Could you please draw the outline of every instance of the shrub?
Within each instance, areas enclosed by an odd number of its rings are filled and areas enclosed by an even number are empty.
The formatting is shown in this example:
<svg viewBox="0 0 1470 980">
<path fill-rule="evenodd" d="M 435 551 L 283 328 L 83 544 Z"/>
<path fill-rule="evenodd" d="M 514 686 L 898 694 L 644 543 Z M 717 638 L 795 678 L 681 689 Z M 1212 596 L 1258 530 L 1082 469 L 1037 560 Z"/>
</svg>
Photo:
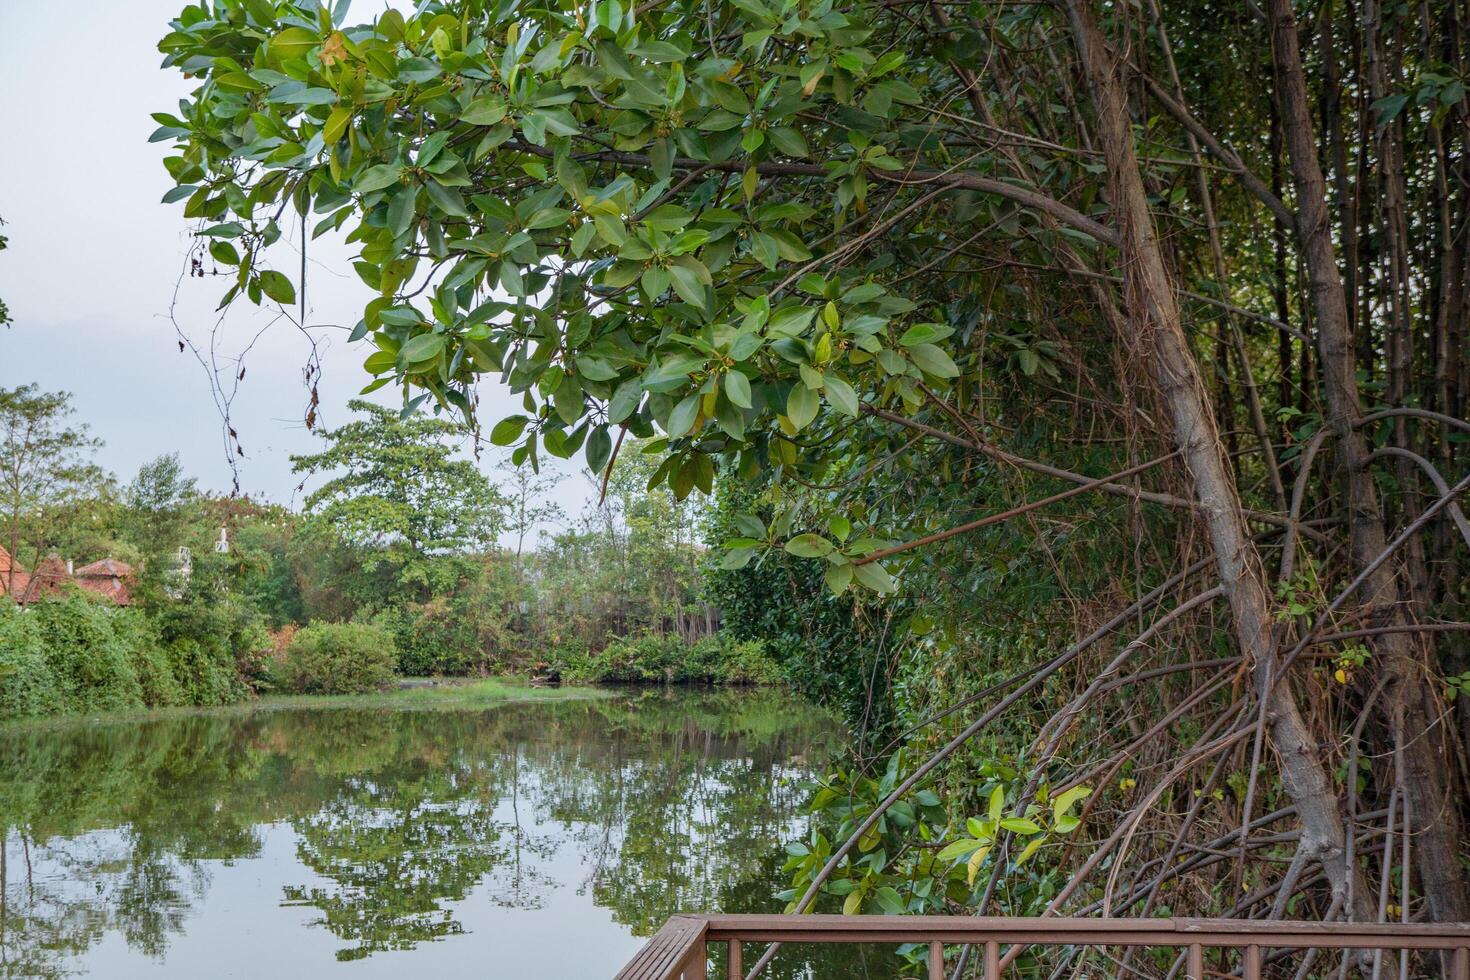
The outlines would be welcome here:
<svg viewBox="0 0 1470 980">
<path fill-rule="evenodd" d="M 645 634 L 615 639 L 600 651 L 576 656 L 563 656 L 558 664 L 563 676 L 572 681 L 615 683 L 651 683 L 771 684 L 780 682 L 783 676 L 780 668 L 767 654 L 759 641 L 739 641 L 722 634 L 703 638 L 691 646 L 674 634 Z"/>
<path fill-rule="evenodd" d="M 113 610 L 112 617 L 114 631 L 128 650 L 134 672 L 138 679 L 143 701 L 148 707 L 161 707 L 182 705 L 188 703 L 186 692 L 178 677 L 174 660 L 163 646 L 153 625 L 141 612 L 134 610 Z"/>
<path fill-rule="evenodd" d="M 360 693 L 383 689 L 393 684 L 396 655 L 392 636 L 380 626 L 363 623 L 312 623 L 295 634 L 274 667 L 274 680 L 281 689 L 296 693 L 335 694 Z"/>
<path fill-rule="evenodd" d="M 474 594 L 467 596 L 439 597 L 423 603 L 414 603 L 384 610 L 373 621 L 393 634 L 398 655 L 398 671 L 406 675 L 460 675 L 484 672 L 504 661 L 506 629 L 498 608 L 481 595 Z"/>
<path fill-rule="evenodd" d="M 34 618 L 24 614 L 11 599 L 0 597 L 0 717 L 14 717 L 55 713 L 65 709 L 58 680 L 44 653 L 44 648 Z"/>
<path fill-rule="evenodd" d="M 238 701 L 249 694 L 242 668 L 253 652 L 263 656 L 270 645 L 256 612 L 236 597 L 204 582 L 193 581 L 181 600 L 159 600 L 150 610 L 158 641 L 182 690 L 183 703 L 198 705 L 219 705 Z"/>
<path fill-rule="evenodd" d="M 71 589 L 66 594 L 29 604 L 24 615 L 33 619 L 43 652 L 54 672 L 65 710 L 80 712 L 137 708 L 144 706 L 143 691 L 136 671 L 130 642 L 136 639 L 128 630 L 118 630 L 116 619 L 121 613 L 115 606 L 100 604 Z"/>
</svg>

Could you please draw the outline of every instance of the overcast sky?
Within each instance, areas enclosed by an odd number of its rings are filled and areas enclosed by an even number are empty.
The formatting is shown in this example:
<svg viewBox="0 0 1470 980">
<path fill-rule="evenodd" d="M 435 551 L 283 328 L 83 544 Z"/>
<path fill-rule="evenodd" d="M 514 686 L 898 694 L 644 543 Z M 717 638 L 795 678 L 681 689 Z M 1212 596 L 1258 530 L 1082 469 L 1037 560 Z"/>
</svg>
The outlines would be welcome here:
<svg viewBox="0 0 1470 980">
<path fill-rule="evenodd" d="M 169 143 L 148 144 L 152 111 L 172 111 L 189 86 L 176 72 L 162 70 L 156 44 L 183 0 L 80 0 L 58 21 L 55 5 L 0 0 L 0 90 L 12 95 L 0 103 L 0 212 L 10 247 L 0 254 L 0 295 L 10 307 L 14 325 L 0 329 L 0 387 L 36 382 L 46 389 L 71 391 L 79 415 L 105 443 L 98 460 L 125 481 L 148 459 L 175 450 L 203 488 L 228 493 L 232 482 L 209 378 L 193 354 L 180 352 L 175 325 L 201 346 L 208 343 L 227 279 L 181 277 L 190 237 L 181 206 L 158 203 L 171 184 L 161 163 Z M 277 323 L 262 334 L 244 360 L 246 374 L 231 413 L 246 455 L 240 473 L 241 490 L 282 503 L 300 502 L 288 457 L 320 443 L 301 423 L 306 400 L 301 374 L 311 345 L 290 323 Z M 309 247 L 308 318 L 323 361 L 320 415 L 328 426 L 347 421 L 346 404 L 370 378 L 360 369 L 368 350 L 347 345 L 345 329 L 358 321 L 367 294 L 348 265 L 348 250 L 323 238 Z M 224 367 L 270 319 L 244 301 L 232 309 L 221 332 Z M 589 481 L 565 468 L 556 500 L 575 515 L 590 497 Z M 489 380 L 482 388 L 486 426 L 517 410 L 518 400 Z M 278 244 L 272 261 L 295 280 L 299 255 Z M 379 2 L 357 0 L 351 19 L 363 19 Z M 491 447 L 480 463 L 489 473 L 505 452 Z"/>
</svg>

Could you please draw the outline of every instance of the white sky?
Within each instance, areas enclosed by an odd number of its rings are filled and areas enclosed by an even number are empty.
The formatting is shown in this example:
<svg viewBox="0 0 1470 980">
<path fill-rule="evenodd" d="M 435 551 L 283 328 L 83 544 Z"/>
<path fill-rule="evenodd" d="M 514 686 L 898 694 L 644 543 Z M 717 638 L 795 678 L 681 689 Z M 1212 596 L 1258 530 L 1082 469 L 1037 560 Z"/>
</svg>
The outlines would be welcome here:
<svg viewBox="0 0 1470 980">
<path fill-rule="evenodd" d="M 169 143 L 148 144 L 152 111 L 172 111 L 190 86 L 176 72 L 161 70 L 157 43 L 184 0 L 76 0 L 59 21 L 54 4 L 0 0 L 0 89 L 11 97 L 0 101 L 0 214 L 10 247 L 0 254 L 0 293 L 16 322 L 0 332 L 0 387 L 36 382 L 47 390 L 70 390 L 79 415 L 106 444 L 98 461 L 126 482 L 147 459 L 175 450 L 203 488 L 227 493 L 232 485 L 207 375 L 191 354 L 180 353 L 169 310 L 177 284 L 179 325 L 194 339 L 207 342 L 227 278 L 179 278 L 190 238 L 181 205 L 158 203 L 172 184 L 161 163 Z M 320 445 L 301 423 L 306 399 L 301 373 L 309 347 L 290 323 L 268 329 L 250 352 L 233 416 L 245 453 L 240 476 L 242 491 L 290 504 L 297 484 L 287 457 Z M 348 264 L 348 250 L 325 237 L 309 246 L 308 324 L 356 324 L 368 295 Z M 329 427 L 348 420 L 345 404 L 370 378 L 360 368 L 368 349 L 347 346 L 345 329 L 315 328 L 324 367 L 319 415 Z M 225 346 L 237 351 L 269 318 L 241 300 L 226 320 Z M 490 378 L 481 389 L 485 427 L 518 410 L 518 401 Z M 555 498 L 571 516 L 592 497 L 587 480 L 566 467 Z M 296 281 L 298 256 L 283 242 L 272 251 L 275 265 Z M 358 22 L 382 1 L 358 0 L 348 20 Z M 506 451 L 488 446 L 480 465 L 489 473 Z"/>
</svg>

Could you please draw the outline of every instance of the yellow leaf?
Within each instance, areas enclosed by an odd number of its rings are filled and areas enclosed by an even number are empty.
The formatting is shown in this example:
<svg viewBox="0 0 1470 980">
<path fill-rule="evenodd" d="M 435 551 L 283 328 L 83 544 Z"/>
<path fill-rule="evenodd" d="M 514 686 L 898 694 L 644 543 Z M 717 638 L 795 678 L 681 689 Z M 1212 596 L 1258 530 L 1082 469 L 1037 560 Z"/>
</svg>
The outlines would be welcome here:
<svg viewBox="0 0 1470 980">
<path fill-rule="evenodd" d="M 976 877 L 980 868 L 991 849 L 991 846 L 985 846 L 975 851 L 969 860 L 967 866 L 967 878 L 968 884 L 973 885 Z"/>
<path fill-rule="evenodd" d="M 340 32 L 335 32 L 328 37 L 318 54 L 323 65 L 330 66 L 347 58 L 348 52 L 345 43 L 345 36 Z"/>
</svg>

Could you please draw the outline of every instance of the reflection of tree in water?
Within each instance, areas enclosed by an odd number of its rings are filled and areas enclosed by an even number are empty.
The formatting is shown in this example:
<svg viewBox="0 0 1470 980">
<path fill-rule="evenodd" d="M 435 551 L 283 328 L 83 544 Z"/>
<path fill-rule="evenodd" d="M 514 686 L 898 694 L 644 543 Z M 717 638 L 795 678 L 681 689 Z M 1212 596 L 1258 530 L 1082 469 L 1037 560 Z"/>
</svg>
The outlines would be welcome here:
<svg viewBox="0 0 1470 980">
<path fill-rule="evenodd" d="M 337 959 L 357 959 L 381 950 L 402 949 L 464 931 L 445 903 L 461 901 L 506 856 L 501 830 L 480 804 L 444 792 L 454 780 L 437 775 L 384 788 L 375 782 L 360 787 L 351 796 L 336 800 L 310 816 L 292 822 L 302 839 L 296 851 L 301 862 L 331 883 L 325 886 L 286 888 L 287 904 L 316 906 L 324 915 L 318 920 L 337 936 L 354 944 L 337 951 Z"/>
<path fill-rule="evenodd" d="M 286 889 L 285 904 L 315 906 L 322 924 L 345 943 L 337 957 L 348 960 L 463 932 L 454 907 L 465 900 L 534 909 L 557 884 L 540 866 L 570 843 L 585 855 L 593 900 L 641 935 L 653 931 L 669 913 L 688 909 L 770 910 L 779 881 L 779 845 L 803 803 L 794 777 L 805 773 L 803 754 L 831 728 L 789 701 L 769 693 L 712 693 L 498 706 L 489 710 L 334 709 L 179 716 L 142 722 L 10 729 L 0 734 L 0 836 L 5 874 L 0 924 L 0 975 L 55 976 L 107 934 L 119 934 L 137 951 L 160 957 L 208 890 L 207 859 L 235 860 L 260 854 L 260 825 L 287 822 L 298 835 L 296 857 L 317 878 Z"/>
</svg>

